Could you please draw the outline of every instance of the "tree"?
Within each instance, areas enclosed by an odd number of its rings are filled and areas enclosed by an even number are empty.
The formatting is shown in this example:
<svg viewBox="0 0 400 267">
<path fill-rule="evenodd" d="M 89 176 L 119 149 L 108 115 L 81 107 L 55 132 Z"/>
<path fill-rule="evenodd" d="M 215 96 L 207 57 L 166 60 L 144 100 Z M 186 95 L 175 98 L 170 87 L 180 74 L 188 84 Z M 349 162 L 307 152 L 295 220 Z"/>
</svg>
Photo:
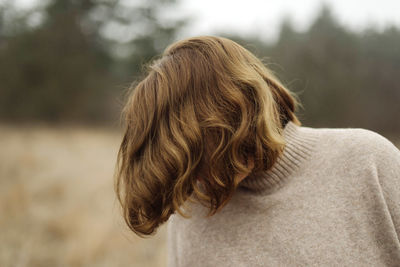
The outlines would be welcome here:
<svg viewBox="0 0 400 267">
<path fill-rule="evenodd" d="M 175 1 L 146 1 L 136 6 L 126 6 L 115 0 L 105 0 L 101 1 L 87 0 L 78 1 L 70 0 L 53 0 L 42 6 L 38 6 L 9 20 L 0 19 L 0 36 L 8 35 L 0 40 L 0 114 L 2 120 L 62 122 L 68 121 L 86 123 L 115 121 L 120 108 L 117 97 L 121 89 L 117 85 L 136 76 L 140 70 L 140 63 L 146 61 L 157 54 L 175 37 L 177 32 L 185 23 L 183 19 L 179 21 L 161 19 L 163 8 L 175 6 Z M 129 40 L 113 39 L 106 33 L 109 28 L 117 32 L 124 27 L 134 33 Z M 31 13 L 39 14 L 43 21 L 34 27 L 29 26 L 29 17 Z M 127 52 L 123 58 L 114 56 L 123 46 Z M 15 31 L 5 30 L 18 23 L 20 27 Z M 0 7 L 0 18 L 3 18 L 7 9 Z"/>
</svg>

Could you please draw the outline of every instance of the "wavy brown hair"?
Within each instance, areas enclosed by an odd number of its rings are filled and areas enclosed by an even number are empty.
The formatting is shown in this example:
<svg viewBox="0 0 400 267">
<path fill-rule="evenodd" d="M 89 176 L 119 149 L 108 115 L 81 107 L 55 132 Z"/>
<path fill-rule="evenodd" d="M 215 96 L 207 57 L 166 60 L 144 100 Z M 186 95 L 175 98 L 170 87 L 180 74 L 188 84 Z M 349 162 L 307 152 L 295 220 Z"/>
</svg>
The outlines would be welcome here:
<svg viewBox="0 0 400 267">
<path fill-rule="evenodd" d="M 115 189 L 123 211 L 124 218 L 130 229 L 140 236 L 150 235 L 176 211 L 186 218 L 191 217 L 181 210 L 185 201 L 199 202 L 209 209 L 208 217 L 214 215 L 229 201 L 238 186 L 237 173 L 251 173 L 255 174 L 268 170 L 282 152 L 285 144 L 282 134 L 283 128 L 289 120 L 301 125 L 295 114 L 298 103 L 294 94 L 285 88 L 272 72 L 256 57 L 243 47 L 231 40 L 225 38 L 212 36 L 200 36 L 181 40 L 167 47 L 163 54 L 148 65 L 146 75 L 143 79 L 132 86 L 122 113 L 125 130 L 122 142 L 119 149 L 115 178 Z M 254 168 L 250 169 L 247 164 L 249 158 L 253 159 Z"/>
</svg>

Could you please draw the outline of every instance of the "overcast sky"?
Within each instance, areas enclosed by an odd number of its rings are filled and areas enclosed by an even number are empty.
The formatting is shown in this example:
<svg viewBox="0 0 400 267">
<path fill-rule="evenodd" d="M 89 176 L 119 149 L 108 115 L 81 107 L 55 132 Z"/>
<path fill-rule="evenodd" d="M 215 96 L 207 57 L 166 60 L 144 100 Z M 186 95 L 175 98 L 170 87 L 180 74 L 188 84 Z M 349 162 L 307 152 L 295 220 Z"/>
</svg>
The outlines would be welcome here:
<svg viewBox="0 0 400 267">
<path fill-rule="evenodd" d="M 319 0 L 304 0 L 300 1 L 286 0 L 277 0 L 273 1 L 267 0 L 181 0 L 180 8 L 174 9 L 170 16 L 186 14 L 193 18 L 193 22 L 190 28 L 182 34 L 182 37 L 204 34 L 211 34 L 219 30 L 224 31 L 228 31 L 245 35 L 258 34 L 265 40 L 275 40 L 277 36 L 282 17 L 286 15 L 291 17 L 297 30 L 302 30 L 306 29 L 315 17 L 323 1 Z M 350 29 L 361 30 L 373 24 L 380 29 L 392 24 L 396 25 L 400 27 L 400 0 L 325 0 L 324 2 L 331 6 L 333 13 L 340 23 L 347 25 Z M 28 7 L 39 0 L 15 0 L 18 4 Z M 125 2 L 134 2 L 136 1 L 130 0 Z"/>
<path fill-rule="evenodd" d="M 223 29 L 244 34 L 262 33 L 262 38 L 266 40 L 274 40 L 277 36 L 281 20 L 283 16 L 287 15 L 291 17 L 297 30 L 302 30 L 306 29 L 315 17 L 323 1 L 319 0 L 304 0 L 300 1 L 286 0 L 243 0 L 182 0 L 182 12 L 193 14 L 197 19 L 191 30 L 186 35 L 206 34 L 218 30 Z M 392 23 L 400 27 L 400 0 L 325 0 L 324 2 L 331 6 L 333 13 L 340 23 L 346 25 L 355 30 L 361 30 L 371 25 L 376 25 L 380 30 Z"/>
</svg>

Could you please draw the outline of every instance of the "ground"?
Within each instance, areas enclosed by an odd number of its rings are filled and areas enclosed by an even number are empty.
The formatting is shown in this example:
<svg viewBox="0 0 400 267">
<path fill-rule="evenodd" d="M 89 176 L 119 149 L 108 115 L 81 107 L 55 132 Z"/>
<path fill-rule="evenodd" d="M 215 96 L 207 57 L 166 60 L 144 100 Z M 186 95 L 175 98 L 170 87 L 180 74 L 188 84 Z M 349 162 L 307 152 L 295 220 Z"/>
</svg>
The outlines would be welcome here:
<svg viewBox="0 0 400 267">
<path fill-rule="evenodd" d="M 166 259 L 165 234 L 164 224 L 155 235 L 148 239 L 141 239 L 128 230 L 122 221 L 118 204 L 113 189 L 113 175 L 117 151 L 122 135 L 115 131 L 100 129 L 88 129 L 76 127 L 14 127 L 2 125 L 0 129 L 0 226 L 2 230 L 0 236 L 0 266 L 150 266 L 165 266 Z"/>
</svg>

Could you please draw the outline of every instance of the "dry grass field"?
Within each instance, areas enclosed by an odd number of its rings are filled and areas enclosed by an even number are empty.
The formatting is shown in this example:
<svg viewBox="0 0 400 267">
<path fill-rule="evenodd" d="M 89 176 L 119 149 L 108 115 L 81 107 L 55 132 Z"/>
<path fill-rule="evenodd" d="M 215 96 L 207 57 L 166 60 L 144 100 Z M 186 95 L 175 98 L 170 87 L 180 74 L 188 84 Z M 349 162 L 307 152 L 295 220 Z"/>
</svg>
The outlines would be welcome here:
<svg viewBox="0 0 400 267">
<path fill-rule="evenodd" d="M 112 177 L 114 169 L 117 151 L 121 136 L 120 133 L 107 130 L 74 128 L 20 127 L 2 125 L 0 129 L 0 225 L 1 229 L 0 240 L 0 266 L 34 266 L 165 266 L 166 259 L 165 236 L 165 225 L 161 227 L 156 235 L 147 239 L 138 238 L 126 228 L 121 218 L 119 207 L 114 195 Z"/>
</svg>

